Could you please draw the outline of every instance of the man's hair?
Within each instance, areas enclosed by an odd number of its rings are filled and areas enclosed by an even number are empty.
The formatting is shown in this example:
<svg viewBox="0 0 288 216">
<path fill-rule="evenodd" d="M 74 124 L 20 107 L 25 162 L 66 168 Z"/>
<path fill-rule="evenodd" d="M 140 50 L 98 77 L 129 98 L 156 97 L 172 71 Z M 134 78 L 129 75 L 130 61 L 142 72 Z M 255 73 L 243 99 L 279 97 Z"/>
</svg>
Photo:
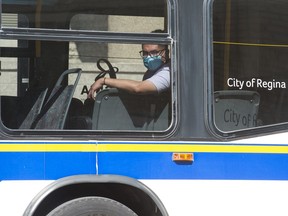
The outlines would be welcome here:
<svg viewBox="0 0 288 216">
<path fill-rule="evenodd" d="M 169 59 L 169 50 L 168 45 L 163 45 L 159 44 L 159 46 L 163 46 L 165 50 L 165 58 L 168 59 Z M 161 29 L 156 29 L 151 32 L 152 33 L 165 33 L 165 31 Z"/>
<path fill-rule="evenodd" d="M 157 45 L 159 46 L 163 46 L 165 50 L 165 58 L 168 59 L 169 59 L 169 50 L 168 45 L 160 44 Z M 156 29 L 152 31 L 150 32 L 152 33 L 165 33 L 165 31 L 161 29 Z M 143 46 L 145 44 L 142 44 L 142 48 Z"/>
<path fill-rule="evenodd" d="M 157 30 L 154 30 L 150 33 L 165 33 L 165 31 L 160 29 L 155 29 Z"/>
</svg>

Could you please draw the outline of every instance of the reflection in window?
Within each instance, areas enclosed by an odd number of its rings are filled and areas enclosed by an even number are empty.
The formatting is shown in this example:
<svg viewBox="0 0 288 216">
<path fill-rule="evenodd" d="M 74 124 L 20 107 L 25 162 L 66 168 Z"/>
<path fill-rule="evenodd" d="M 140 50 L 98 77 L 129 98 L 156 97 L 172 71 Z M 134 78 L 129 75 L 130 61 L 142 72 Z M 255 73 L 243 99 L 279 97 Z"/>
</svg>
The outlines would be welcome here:
<svg viewBox="0 0 288 216">
<path fill-rule="evenodd" d="M 273 1 L 267 0 L 255 0 L 251 1 L 233 0 L 216 0 L 213 4 L 213 54 L 214 88 L 215 94 L 219 96 L 219 92 L 225 94 L 228 101 L 224 107 L 222 102 L 221 112 L 217 112 L 219 97 L 215 97 L 215 113 L 216 126 L 224 131 L 236 130 L 250 127 L 288 122 L 288 94 L 287 90 L 288 78 L 288 63 L 287 59 L 288 53 L 288 18 L 287 10 L 288 6 L 287 2 L 278 0 Z M 247 91 L 253 96 L 251 103 L 258 103 L 255 95 L 259 96 L 259 106 L 255 111 L 257 115 L 257 120 L 240 109 L 249 107 L 245 100 Z M 236 124 L 242 121 L 246 124 L 239 127 L 226 127 L 221 124 Z M 248 117 L 250 122 L 254 124 L 248 124 Z M 227 96 L 230 91 L 231 95 Z M 235 101 L 230 104 L 233 99 Z"/>
<path fill-rule="evenodd" d="M 148 33 L 156 29 L 165 29 L 164 24 L 164 17 L 137 16 L 129 16 L 107 15 L 83 14 L 78 14 L 73 16 L 71 20 L 70 27 L 73 30 L 94 30 L 101 31 L 124 32 L 129 32 L 131 33 L 144 32 Z"/>
<path fill-rule="evenodd" d="M 103 31 L 126 32 L 149 32 L 154 29 L 155 23 L 164 23 L 164 18 L 167 13 L 167 4 L 166 0 L 148 0 L 142 1 L 138 0 L 130 1 L 125 0 L 109 1 L 96 0 L 92 1 L 85 1 L 77 0 L 72 2 L 63 0 L 61 1 L 41 0 L 43 1 L 21 1 L 20 3 L 16 1 L 4 1 L 3 6 L 3 11 L 2 20 L 5 19 L 6 21 L 2 23 L 4 27 L 28 27 L 27 25 L 17 24 L 17 19 L 22 20 L 22 15 L 16 14 L 11 14 L 11 7 L 10 3 L 12 3 L 12 10 L 18 11 L 22 11 L 24 15 L 30 19 L 29 26 L 31 28 L 60 29 L 69 29 L 94 30 Z M 85 21 L 85 26 L 80 26 L 78 21 Z M 73 16 L 72 25 L 70 20 Z M 27 7 L 30 10 L 23 9 Z M 163 29 L 163 24 L 160 28 Z"/>
</svg>

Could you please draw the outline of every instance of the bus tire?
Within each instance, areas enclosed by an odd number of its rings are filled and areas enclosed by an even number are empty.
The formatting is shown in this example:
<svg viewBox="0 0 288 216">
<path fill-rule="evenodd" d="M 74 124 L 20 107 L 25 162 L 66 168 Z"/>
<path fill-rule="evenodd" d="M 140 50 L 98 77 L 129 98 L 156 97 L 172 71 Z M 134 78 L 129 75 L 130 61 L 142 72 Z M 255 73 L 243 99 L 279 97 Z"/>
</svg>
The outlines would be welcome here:
<svg viewBox="0 0 288 216">
<path fill-rule="evenodd" d="M 80 198 L 74 199 L 64 203 L 59 206 L 50 212 L 47 216 L 92 216 L 90 215 L 97 216 L 138 216 L 131 209 L 124 205 L 114 200 L 102 197 L 82 197 Z"/>
</svg>

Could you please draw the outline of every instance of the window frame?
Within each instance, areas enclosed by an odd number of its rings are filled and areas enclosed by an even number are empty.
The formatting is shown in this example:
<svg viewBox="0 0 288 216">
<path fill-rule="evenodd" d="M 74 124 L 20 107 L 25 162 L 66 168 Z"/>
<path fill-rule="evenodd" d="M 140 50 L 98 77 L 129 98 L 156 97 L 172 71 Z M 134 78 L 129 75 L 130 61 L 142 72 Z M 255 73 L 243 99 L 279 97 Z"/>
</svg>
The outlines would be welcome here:
<svg viewBox="0 0 288 216">
<path fill-rule="evenodd" d="M 171 85 L 171 92 L 172 104 L 177 104 L 177 76 L 176 72 L 178 67 L 177 64 L 177 51 L 175 43 L 177 35 L 177 6 L 175 0 L 166 0 L 167 6 L 167 33 L 138 33 L 116 32 L 107 32 L 92 30 L 94 31 L 84 30 L 73 30 L 33 28 L 22 28 L 1 27 L 0 36 L 1 39 L 46 41 L 79 42 L 95 42 L 118 43 L 138 44 L 147 43 L 156 43 L 171 46 L 170 55 L 174 57 L 171 60 L 171 83 L 175 83 L 175 85 Z M 101 133 L 101 137 L 110 137 L 119 136 L 126 138 L 152 137 L 153 139 L 157 138 L 162 139 L 169 136 L 175 130 L 178 117 L 178 110 L 177 106 L 172 106 L 171 117 L 172 117 L 170 125 L 165 131 L 120 131 L 74 130 L 39 130 L 31 129 L 27 130 L 6 128 L 1 122 L 0 127 L 0 132 L 12 137 L 22 137 L 20 138 L 35 136 L 75 137 L 84 136 L 90 137 L 91 136 L 97 136 Z M 0 10 L 2 13 L 2 3 L 1 1 Z"/>
</svg>

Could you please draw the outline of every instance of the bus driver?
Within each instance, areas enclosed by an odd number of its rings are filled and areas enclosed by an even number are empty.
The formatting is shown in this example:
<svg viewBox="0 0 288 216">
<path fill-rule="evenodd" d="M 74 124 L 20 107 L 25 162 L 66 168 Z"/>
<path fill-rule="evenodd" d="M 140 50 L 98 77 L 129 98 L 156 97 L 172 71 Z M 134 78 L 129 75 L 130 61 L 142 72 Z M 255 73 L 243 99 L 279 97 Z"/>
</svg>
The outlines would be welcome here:
<svg viewBox="0 0 288 216">
<path fill-rule="evenodd" d="M 140 54 L 143 59 L 144 66 L 148 69 L 147 70 L 143 77 L 143 81 L 138 81 L 126 79 L 113 79 L 104 77 L 99 79 L 92 84 L 89 90 L 88 94 L 88 98 L 95 98 L 95 92 L 100 89 L 104 85 L 111 87 L 116 88 L 127 91 L 134 94 L 157 94 L 169 90 L 170 86 L 170 72 L 169 51 L 167 45 L 153 44 L 143 44 Z"/>
</svg>

